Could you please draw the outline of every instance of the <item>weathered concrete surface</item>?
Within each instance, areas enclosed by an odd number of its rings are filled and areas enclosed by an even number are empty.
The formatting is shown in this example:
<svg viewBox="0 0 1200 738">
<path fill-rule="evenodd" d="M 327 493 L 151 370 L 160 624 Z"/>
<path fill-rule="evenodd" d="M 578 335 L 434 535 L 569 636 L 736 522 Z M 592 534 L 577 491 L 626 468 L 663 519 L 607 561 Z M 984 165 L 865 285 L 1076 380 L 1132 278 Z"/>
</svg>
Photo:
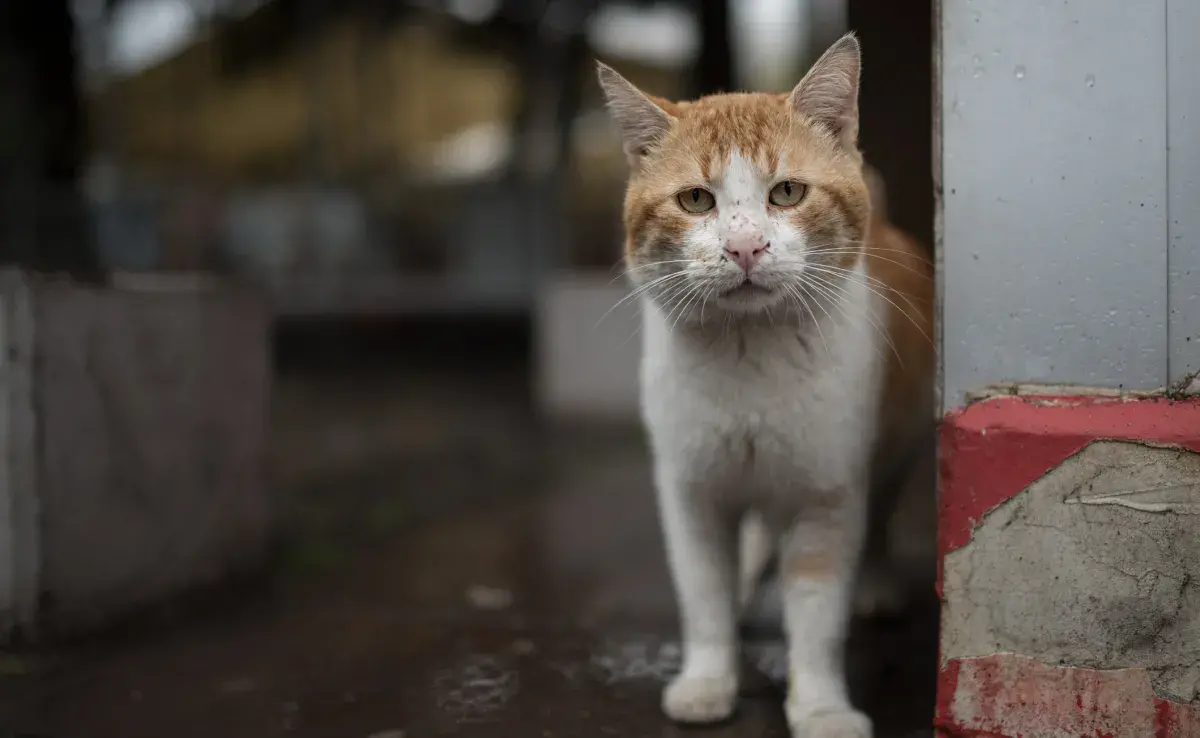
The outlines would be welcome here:
<svg viewBox="0 0 1200 738">
<path fill-rule="evenodd" d="M 944 696 L 938 707 L 937 727 L 942 736 L 1058 738 L 1190 738 L 1200 734 L 1200 709 L 1155 698 L 1147 672 L 1141 668 L 1101 670 L 1049 666 L 1033 659 L 1009 653 L 977 658 L 952 660 L 943 671 Z"/>
<path fill-rule="evenodd" d="M 990 397 L 948 414 L 941 427 L 939 443 L 939 550 L 943 556 L 969 543 L 977 525 L 989 511 L 1019 493 L 1056 466 L 1097 439 L 1127 440 L 1187 448 L 1200 453 L 1200 399 L 1172 401 L 1159 396 L 1149 398 L 1135 394 L 1033 394 L 1033 388 L 1021 388 L 1021 394 Z"/>
<path fill-rule="evenodd" d="M 939 722 L 946 735 L 1049 736 L 1067 735 L 1200 736 L 1195 712 L 1200 706 L 1200 441 L 1200 402 L 1105 396 L 1008 396 L 983 400 L 949 416 L 942 430 L 940 524 L 942 615 L 942 676 L 939 691 Z M 1111 703 L 1117 722 L 1103 723 L 1103 709 L 1084 720 L 1077 705 Z M 1157 718 L 1164 727 L 1142 731 L 1138 709 Z"/>
<path fill-rule="evenodd" d="M 100 288 L 42 279 L 22 279 L 24 307 L 32 317 L 25 346 L 8 351 L 5 379 L 32 377 L 20 398 L 34 408 L 30 418 L 9 420 L 9 428 L 33 436 L 32 473 L 14 478 L 2 496 L 36 501 L 36 526 L 10 529 L 18 550 L 36 549 L 35 583 L 36 612 L 23 611 L 17 624 L 60 632 L 85 628 L 193 585 L 209 582 L 258 561 L 274 525 L 275 509 L 266 486 L 265 449 L 270 360 L 267 310 L 257 296 L 219 282 L 182 277 L 122 281 L 119 287 Z"/>
<path fill-rule="evenodd" d="M 991 513 L 975 531 L 972 543 L 948 555 L 944 561 L 944 619 L 949 626 L 943 639 L 943 659 L 1011 652 L 1033 655 L 1047 662 L 1094 668 L 1146 667 L 1159 694 L 1190 701 L 1200 697 L 1200 512 L 1200 454 L 1123 442 L 1097 441 Z"/>
</svg>

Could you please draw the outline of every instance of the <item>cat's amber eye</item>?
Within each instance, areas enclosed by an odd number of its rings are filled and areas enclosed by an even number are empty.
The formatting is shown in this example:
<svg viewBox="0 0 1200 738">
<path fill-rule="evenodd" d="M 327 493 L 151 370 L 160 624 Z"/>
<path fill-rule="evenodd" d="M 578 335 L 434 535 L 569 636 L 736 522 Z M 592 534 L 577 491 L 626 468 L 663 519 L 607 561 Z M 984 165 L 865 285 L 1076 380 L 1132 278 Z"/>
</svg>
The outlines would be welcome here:
<svg viewBox="0 0 1200 738">
<path fill-rule="evenodd" d="M 774 186 L 769 194 L 769 199 L 770 203 L 778 207 L 791 207 L 797 205 L 804 197 L 807 190 L 807 186 L 801 183 L 789 180 L 781 182 Z"/>
<path fill-rule="evenodd" d="M 712 193 L 702 188 L 692 188 L 681 192 L 677 195 L 677 199 L 680 205 L 685 211 L 695 214 L 705 213 L 715 207 L 715 200 Z"/>
</svg>

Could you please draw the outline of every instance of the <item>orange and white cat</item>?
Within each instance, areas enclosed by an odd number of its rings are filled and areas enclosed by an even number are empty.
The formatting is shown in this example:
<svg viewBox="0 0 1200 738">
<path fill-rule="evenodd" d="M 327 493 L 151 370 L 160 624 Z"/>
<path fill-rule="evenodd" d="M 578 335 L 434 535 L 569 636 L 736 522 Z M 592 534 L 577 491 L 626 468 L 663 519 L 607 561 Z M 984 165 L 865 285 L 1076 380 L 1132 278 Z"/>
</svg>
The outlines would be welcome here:
<svg viewBox="0 0 1200 738">
<path fill-rule="evenodd" d="M 643 93 L 609 67 L 600 64 L 599 78 L 632 166 L 624 206 L 627 267 L 643 306 L 642 409 L 650 440 L 661 515 L 681 616 L 684 664 L 663 695 L 663 710 L 674 720 L 691 723 L 719 722 L 734 712 L 739 684 L 738 613 L 769 556 L 778 555 L 790 675 L 786 712 L 795 738 L 868 738 L 871 721 L 849 704 L 842 658 L 856 570 L 868 526 L 868 499 L 875 481 L 888 478 L 929 428 L 932 416 L 931 274 L 919 246 L 874 215 L 857 141 L 860 46 L 852 34 L 830 47 L 790 94 L 720 94 L 688 102 L 671 102 Z"/>
</svg>

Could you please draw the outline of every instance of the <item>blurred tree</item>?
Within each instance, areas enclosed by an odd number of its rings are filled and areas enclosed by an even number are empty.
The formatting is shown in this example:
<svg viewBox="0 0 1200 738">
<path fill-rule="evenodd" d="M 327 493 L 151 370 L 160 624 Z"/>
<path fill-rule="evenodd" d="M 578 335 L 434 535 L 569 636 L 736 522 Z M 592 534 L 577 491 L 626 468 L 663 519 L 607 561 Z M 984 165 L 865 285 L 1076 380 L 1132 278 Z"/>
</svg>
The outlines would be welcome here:
<svg viewBox="0 0 1200 738">
<path fill-rule="evenodd" d="M 84 116 L 77 71 L 75 23 L 67 0 L 8 1 L 0 2 L 0 262 L 46 271 L 67 271 L 79 275 L 95 273 L 97 266 L 86 209 L 78 184 L 86 149 Z"/>
</svg>

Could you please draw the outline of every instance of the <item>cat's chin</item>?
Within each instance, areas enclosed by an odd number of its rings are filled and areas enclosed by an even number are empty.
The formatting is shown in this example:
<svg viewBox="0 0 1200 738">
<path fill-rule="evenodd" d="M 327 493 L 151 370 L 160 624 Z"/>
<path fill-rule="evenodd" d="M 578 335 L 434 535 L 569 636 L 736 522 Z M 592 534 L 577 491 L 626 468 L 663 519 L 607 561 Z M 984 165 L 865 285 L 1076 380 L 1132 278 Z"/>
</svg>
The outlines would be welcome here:
<svg viewBox="0 0 1200 738">
<path fill-rule="evenodd" d="M 715 303 L 720 309 L 735 313 L 748 314 L 763 312 L 776 305 L 780 300 L 778 291 L 761 285 L 748 282 L 721 293 L 715 299 Z"/>
</svg>

